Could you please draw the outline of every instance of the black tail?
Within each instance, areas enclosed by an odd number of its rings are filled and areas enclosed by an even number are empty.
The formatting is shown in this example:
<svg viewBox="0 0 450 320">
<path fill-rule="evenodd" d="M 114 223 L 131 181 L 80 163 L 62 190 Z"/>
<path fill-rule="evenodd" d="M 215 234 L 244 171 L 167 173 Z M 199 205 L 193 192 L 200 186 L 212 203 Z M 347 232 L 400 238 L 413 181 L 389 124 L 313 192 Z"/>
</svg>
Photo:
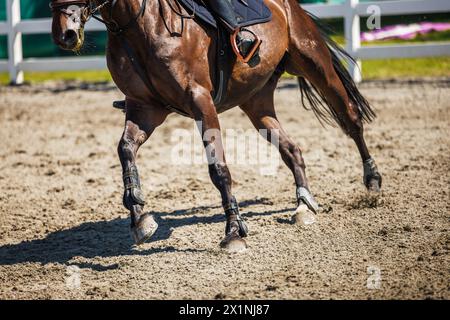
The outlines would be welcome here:
<svg viewBox="0 0 450 320">
<path fill-rule="evenodd" d="M 344 65 L 343 60 L 349 63 L 356 63 L 354 59 L 342 48 L 330 38 L 329 33 L 332 32 L 329 27 L 320 22 L 319 18 L 308 12 L 307 13 L 316 24 L 323 38 L 326 42 L 331 52 L 333 66 L 344 86 L 351 102 L 358 107 L 362 120 L 370 123 L 376 116 L 368 101 L 363 97 L 349 73 Z M 309 103 L 313 111 L 321 123 L 324 122 L 333 125 L 333 121 L 337 123 L 345 130 L 345 127 L 337 113 L 327 104 L 325 99 L 321 93 L 313 85 L 303 78 L 298 78 L 301 91 L 301 100 L 304 107 L 308 109 L 305 104 L 305 98 Z"/>
</svg>

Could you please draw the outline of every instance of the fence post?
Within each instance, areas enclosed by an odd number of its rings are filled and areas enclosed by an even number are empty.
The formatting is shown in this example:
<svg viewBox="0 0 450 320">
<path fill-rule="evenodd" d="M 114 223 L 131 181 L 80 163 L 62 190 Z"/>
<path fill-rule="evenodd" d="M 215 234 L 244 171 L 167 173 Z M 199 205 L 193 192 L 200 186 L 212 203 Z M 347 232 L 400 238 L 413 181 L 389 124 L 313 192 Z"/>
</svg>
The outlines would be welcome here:
<svg viewBox="0 0 450 320">
<path fill-rule="evenodd" d="M 7 22 L 9 27 L 8 34 L 8 61 L 10 80 L 11 84 L 23 84 L 24 78 L 23 71 L 20 71 L 19 67 L 19 63 L 23 61 L 22 44 L 22 34 L 16 31 L 16 25 L 20 22 L 21 18 L 20 7 L 20 0 L 7 0 Z"/>
<path fill-rule="evenodd" d="M 356 13 L 356 7 L 360 0 L 347 0 L 346 3 L 347 8 L 345 18 L 344 16 L 345 29 L 346 49 L 351 55 L 355 57 L 358 51 L 361 46 L 360 33 L 360 17 Z M 358 83 L 362 81 L 362 76 L 361 72 L 362 64 L 361 60 L 356 59 L 356 65 L 349 63 L 349 71 L 354 81 Z"/>
</svg>

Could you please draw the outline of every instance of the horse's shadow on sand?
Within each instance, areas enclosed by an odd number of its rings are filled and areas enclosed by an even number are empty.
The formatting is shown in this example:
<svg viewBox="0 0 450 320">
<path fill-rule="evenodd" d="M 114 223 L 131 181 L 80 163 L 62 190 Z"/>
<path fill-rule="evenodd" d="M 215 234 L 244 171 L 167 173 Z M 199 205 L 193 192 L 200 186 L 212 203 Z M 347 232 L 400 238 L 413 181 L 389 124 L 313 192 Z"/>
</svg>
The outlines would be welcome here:
<svg viewBox="0 0 450 320">
<path fill-rule="evenodd" d="M 0 266 L 27 262 L 44 264 L 51 263 L 69 264 L 74 257 L 90 258 L 99 257 L 112 257 L 126 255 L 151 255 L 155 253 L 185 251 L 194 252 L 204 251 L 204 249 L 179 249 L 172 246 L 154 248 L 139 250 L 134 250 L 129 231 L 129 219 L 119 218 L 108 221 L 87 222 L 72 228 L 50 233 L 45 238 L 0 246 Z M 173 229 L 187 225 L 202 224 L 225 223 L 225 218 L 219 206 L 203 206 L 187 209 L 177 210 L 170 212 L 152 212 L 159 226 L 158 230 L 152 238 L 151 242 L 165 240 L 170 237 Z M 286 212 L 293 208 L 282 209 L 282 210 L 259 212 L 247 212 L 244 216 L 248 218 Z M 267 199 L 242 201 L 239 207 L 244 208 L 256 204 L 267 204 Z M 79 266 L 102 271 L 119 266 L 104 266 L 87 263 Z M 194 213 L 212 209 L 216 209 L 220 212 L 211 216 L 197 215 Z"/>
</svg>

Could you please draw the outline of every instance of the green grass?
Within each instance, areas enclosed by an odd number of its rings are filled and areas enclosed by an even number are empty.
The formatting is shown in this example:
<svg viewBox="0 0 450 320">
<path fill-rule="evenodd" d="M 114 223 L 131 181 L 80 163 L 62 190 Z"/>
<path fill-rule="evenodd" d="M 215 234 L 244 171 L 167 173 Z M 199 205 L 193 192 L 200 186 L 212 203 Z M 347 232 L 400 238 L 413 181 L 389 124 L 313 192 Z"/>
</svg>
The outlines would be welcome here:
<svg viewBox="0 0 450 320">
<path fill-rule="evenodd" d="M 439 57 L 435 58 L 392 59 L 382 60 L 373 60 L 363 61 L 362 68 L 363 78 L 367 80 L 372 79 L 399 78 L 409 78 L 432 77 L 450 77 L 450 57 Z"/>
<path fill-rule="evenodd" d="M 25 72 L 25 81 L 32 84 L 41 83 L 47 81 L 73 81 L 96 82 L 107 82 L 112 81 L 110 74 L 107 70 L 101 70 L 97 71 L 73 71 L 51 72 Z M 4 85 L 9 83 L 9 77 L 7 73 L 0 73 L 0 84 Z"/>
</svg>

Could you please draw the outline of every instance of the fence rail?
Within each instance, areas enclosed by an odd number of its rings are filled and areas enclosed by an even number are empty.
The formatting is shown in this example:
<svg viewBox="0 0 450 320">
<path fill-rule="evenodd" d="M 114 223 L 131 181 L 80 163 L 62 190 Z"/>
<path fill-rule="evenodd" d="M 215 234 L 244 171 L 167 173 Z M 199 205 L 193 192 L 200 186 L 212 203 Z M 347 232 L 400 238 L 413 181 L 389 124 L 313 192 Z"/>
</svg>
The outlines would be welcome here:
<svg viewBox="0 0 450 320">
<path fill-rule="evenodd" d="M 391 15 L 424 14 L 429 13 L 450 12 L 450 0 L 420 0 L 388 1 L 376 1 L 360 3 L 359 0 L 347 0 L 342 4 L 330 4 L 302 5 L 303 8 L 320 18 L 344 18 L 345 48 L 358 62 L 357 66 L 349 66 L 352 77 L 358 82 L 362 80 L 362 76 L 360 72 L 361 60 L 416 57 L 445 56 L 450 55 L 450 42 L 377 46 L 361 46 L 360 37 L 360 17 L 366 17 L 372 15 L 375 7 L 382 16 Z M 0 60 L 0 72 L 9 72 L 11 83 L 19 84 L 24 82 L 23 73 L 29 71 L 87 70 L 100 70 L 106 68 L 105 57 L 38 58 L 23 59 L 21 34 L 39 34 L 51 32 L 51 19 L 35 19 L 21 21 L 20 12 L 20 0 L 7 0 L 7 22 L 0 22 L 0 35 L 8 35 L 8 60 Z M 105 27 L 97 21 L 91 19 L 86 26 L 86 31 L 104 31 Z"/>
</svg>

